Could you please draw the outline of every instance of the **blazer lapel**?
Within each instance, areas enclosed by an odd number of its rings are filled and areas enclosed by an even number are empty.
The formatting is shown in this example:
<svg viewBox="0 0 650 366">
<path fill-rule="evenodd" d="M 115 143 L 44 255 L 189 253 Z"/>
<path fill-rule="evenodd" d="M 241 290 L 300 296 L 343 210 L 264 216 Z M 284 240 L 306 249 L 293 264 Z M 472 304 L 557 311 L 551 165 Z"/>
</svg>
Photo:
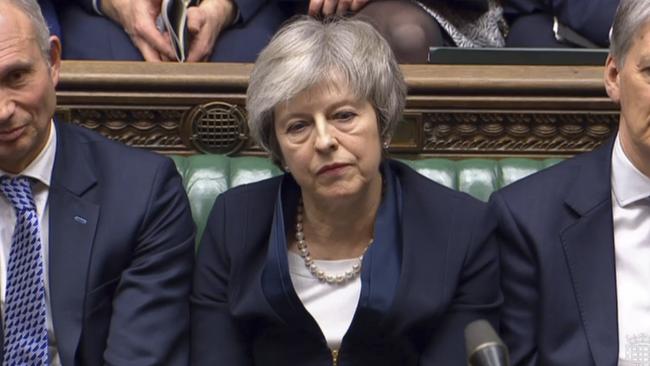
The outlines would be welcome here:
<svg viewBox="0 0 650 366">
<path fill-rule="evenodd" d="M 74 358 L 79 342 L 81 332 L 84 302 L 86 290 L 86 282 L 93 240 L 99 215 L 99 205 L 87 199 L 96 183 L 96 179 L 86 159 L 88 155 L 83 148 L 84 144 L 63 125 L 57 124 L 58 140 L 49 196 L 50 224 L 49 247 L 49 275 L 50 297 L 53 323 L 61 360 L 64 365 L 74 365 Z"/>
<path fill-rule="evenodd" d="M 350 338 L 358 340 L 371 338 L 380 332 L 388 317 L 395 301 L 400 279 L 402 255 L 401 218 L 402 198 L 400 182 L 391 169 L 388 162 L 382 165 L 384 184 L 384 192 L 382 202 L 377 212 L 374 227 L 374 241 L 364 255 L 361 276 L 361 290 L 358 305 L 351 324 L 344 338 L 345 341 Z"/>
<path fill-rule="evenodd" d="M 286 234 L 289 229 L 288 223 L 291 216 L 295 214 L 294 209 L 298 203 L 299 189 L 293 178 L 285 174 L 279 187 L 275 202 L 269 238 L 269 247 L 262 272 L 261 286 L 264 296 L 275 312 L 284 322 L 300 328 L 317 337 L 323 337 L 319 327 L 317 323 L 303 305 L 295 291 L 292 283 L 288 266 Z M 255 218 L 251 218 L 253 223 Z"/>
<path fill-rule="evenodd" d="M 577 215 L 576 220 L 561 233 L 561 238 L 574 289 L 587 339 L 596 365 L 616 365 L 618 358 L 618 342 L 616 278 L 611 192 L 611 156 L 612 146 L 611 142 L 592 154 L 589 158 L 582 161 L 575 184 L 571 188 L 565 202 Z"/>
<path fill-rule="evenodd" d="M 393 293 L 394 301 L 387 311 L 387 326 L 391 327 L 404 321 L 396 317 L 406 314 L 416 314 L 419 310 L 417 302 L 412 302 L 412 293 L 427 293 L 432 298 L 439 299 L 444 298 L 445 284 L 446 254 L 454 239 L 454 233 L 451 229 L 457 226 L 454 222 L 456 215 L 457 202 L 453 199 L 449 199 L 449 195 L 439 195 L 431 192 L 428 184 L 423 186 L 419 182 L 421 178 L 418 173 L 413 172 L 399 163 L 391 161 L 391 166 L 398 178 L 399 202 L 399 213 L 400 239 L 399 252 L 395 254 L 399 260 L 399 267 L 389 275 L 395 276 L 396 285 Z"/>
</svg>

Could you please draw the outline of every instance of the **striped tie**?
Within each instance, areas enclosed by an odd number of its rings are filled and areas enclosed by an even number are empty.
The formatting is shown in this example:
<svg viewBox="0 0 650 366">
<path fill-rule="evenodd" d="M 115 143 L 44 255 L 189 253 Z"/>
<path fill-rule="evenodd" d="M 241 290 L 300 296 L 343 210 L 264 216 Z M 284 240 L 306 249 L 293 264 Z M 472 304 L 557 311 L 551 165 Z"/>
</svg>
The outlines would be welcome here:
<svg viewBox="0 0 650 366">
<path fill-rule="evenodd" d="M 39 232 L 38 218 L 29 179 L 25 177 L 9 178 L 3 176 L 0 180 L 0 192 L 8 199 L 15 210 L 17 219 L 7 266 L 7 281 L 5 299 L 4 328 L 4 366 L 41 366 L 48 365 L 48 339 L 46 321 L 46 310 L 43 260 L 41 254 L 41 242 Z"/>
</svg>

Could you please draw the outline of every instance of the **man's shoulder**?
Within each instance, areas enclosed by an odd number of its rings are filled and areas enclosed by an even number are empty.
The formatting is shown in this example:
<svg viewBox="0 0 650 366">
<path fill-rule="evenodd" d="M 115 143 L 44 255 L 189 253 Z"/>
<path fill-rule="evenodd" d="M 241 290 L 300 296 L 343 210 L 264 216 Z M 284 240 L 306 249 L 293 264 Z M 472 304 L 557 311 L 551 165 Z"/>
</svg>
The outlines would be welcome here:
<svg viewBox="0 0 650 366">
<path fill-rule="evenodd" d="M 591 151 L 565 160 L 557 164 L 520 179 L 502 188 L 499 192 L 505 195 L 515 195 L 527 192 L 527 194 L 535 193 L 539 192 L 548 194 L 553 192 L 555 187 L 562 192 L 566 191 L 566 184 L 576 179 L 582 170 L 587 169 L 594 169 L 594 162 L 598 162 L 607 157 L 600 151 Z"/>
<path fill-rule="evenodd" d="M 571 158 L 512 183 L 496 192 L 494 196 L 505 203 L 514 212 L 528 213 L 555 212 L 568 201 L 572 201 L 576 197 L 593 197 L 587 199 L 590 201 L 599 199 L 603 192 L 607 191 L 610 185 L 611 143 L 607 143 L 597 149 Z"/>
<path fill-rule="evenodd" d="M 125 144 L 111 140 L 94 131 L 68 123 L 59 123 L 57 128 L 58 138 L 66 149 L 72 149 L 79 150 L 80 153 L 90 154 L 90 157 L 96 162 L 102 162 L 111 161 L 118 165 L 126 168 L 131 165 L 139 165 L 145 163 L 160 163 L 168 159 L 161 155 L 148 151 L 125 145 Z"/>
</svg>

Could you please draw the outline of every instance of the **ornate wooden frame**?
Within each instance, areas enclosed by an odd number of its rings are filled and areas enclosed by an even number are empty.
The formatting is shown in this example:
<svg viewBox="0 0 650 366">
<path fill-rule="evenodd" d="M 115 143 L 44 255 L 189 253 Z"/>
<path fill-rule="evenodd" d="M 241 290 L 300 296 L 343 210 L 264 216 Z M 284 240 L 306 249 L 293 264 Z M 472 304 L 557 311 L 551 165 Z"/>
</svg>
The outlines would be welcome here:
<svg viewBox="0 0 650 366">
<path fill-rule="evenodd" d="M 615 131 L 618 120 L 618 107 L 608 99 L 603 86 L 603 68 L 588 66 L 523 66 L 403 65 L 409 91 L 404 120 L 391 143 L 391 152 L 408 156 L 475 156 L 488 157 L 511 156 L 543 157 L 554 156 L 564 157 L 593 149 Z M 203 151 L 230 154 L 261 154 L 260 150 L 249 140 L 245 122 L 245 95 L 248 78 L 252 65 L 222 63 L 200 64 L 64 61 L 58 90 L 58 118 L 85 126 L 124 143 L 165 153 L 192 154 Z"/>
</svg>

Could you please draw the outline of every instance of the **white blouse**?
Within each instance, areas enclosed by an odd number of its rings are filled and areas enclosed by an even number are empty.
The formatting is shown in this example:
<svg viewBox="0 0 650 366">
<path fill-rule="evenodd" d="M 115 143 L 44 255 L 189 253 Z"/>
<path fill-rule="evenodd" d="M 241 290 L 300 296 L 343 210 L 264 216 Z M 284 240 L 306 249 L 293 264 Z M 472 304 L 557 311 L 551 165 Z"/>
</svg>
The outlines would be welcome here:
<svg viewBox="0 0 650 366">
<path fill-rule="evenodd" d="M 288 256 L 289 269 L 291 278 L 295 291 L 305 307 L 318 324 L 328 344 L 331 349 L 339 349 L 343 338 L 351 323 L 358 304 L 361 288 L 361 280 L 359 275 L 353 280 L 340 285 L 331 285 L 320 281 L 310 273 L 306 267 L 302 258 L 299 254 L 289 251 Z M 351 268 L 357 262 L 358 258 L 339 260 L 314 260 L 315 264 L 326 273 L 336 274 L 343 273 Z"/>
</svg>

